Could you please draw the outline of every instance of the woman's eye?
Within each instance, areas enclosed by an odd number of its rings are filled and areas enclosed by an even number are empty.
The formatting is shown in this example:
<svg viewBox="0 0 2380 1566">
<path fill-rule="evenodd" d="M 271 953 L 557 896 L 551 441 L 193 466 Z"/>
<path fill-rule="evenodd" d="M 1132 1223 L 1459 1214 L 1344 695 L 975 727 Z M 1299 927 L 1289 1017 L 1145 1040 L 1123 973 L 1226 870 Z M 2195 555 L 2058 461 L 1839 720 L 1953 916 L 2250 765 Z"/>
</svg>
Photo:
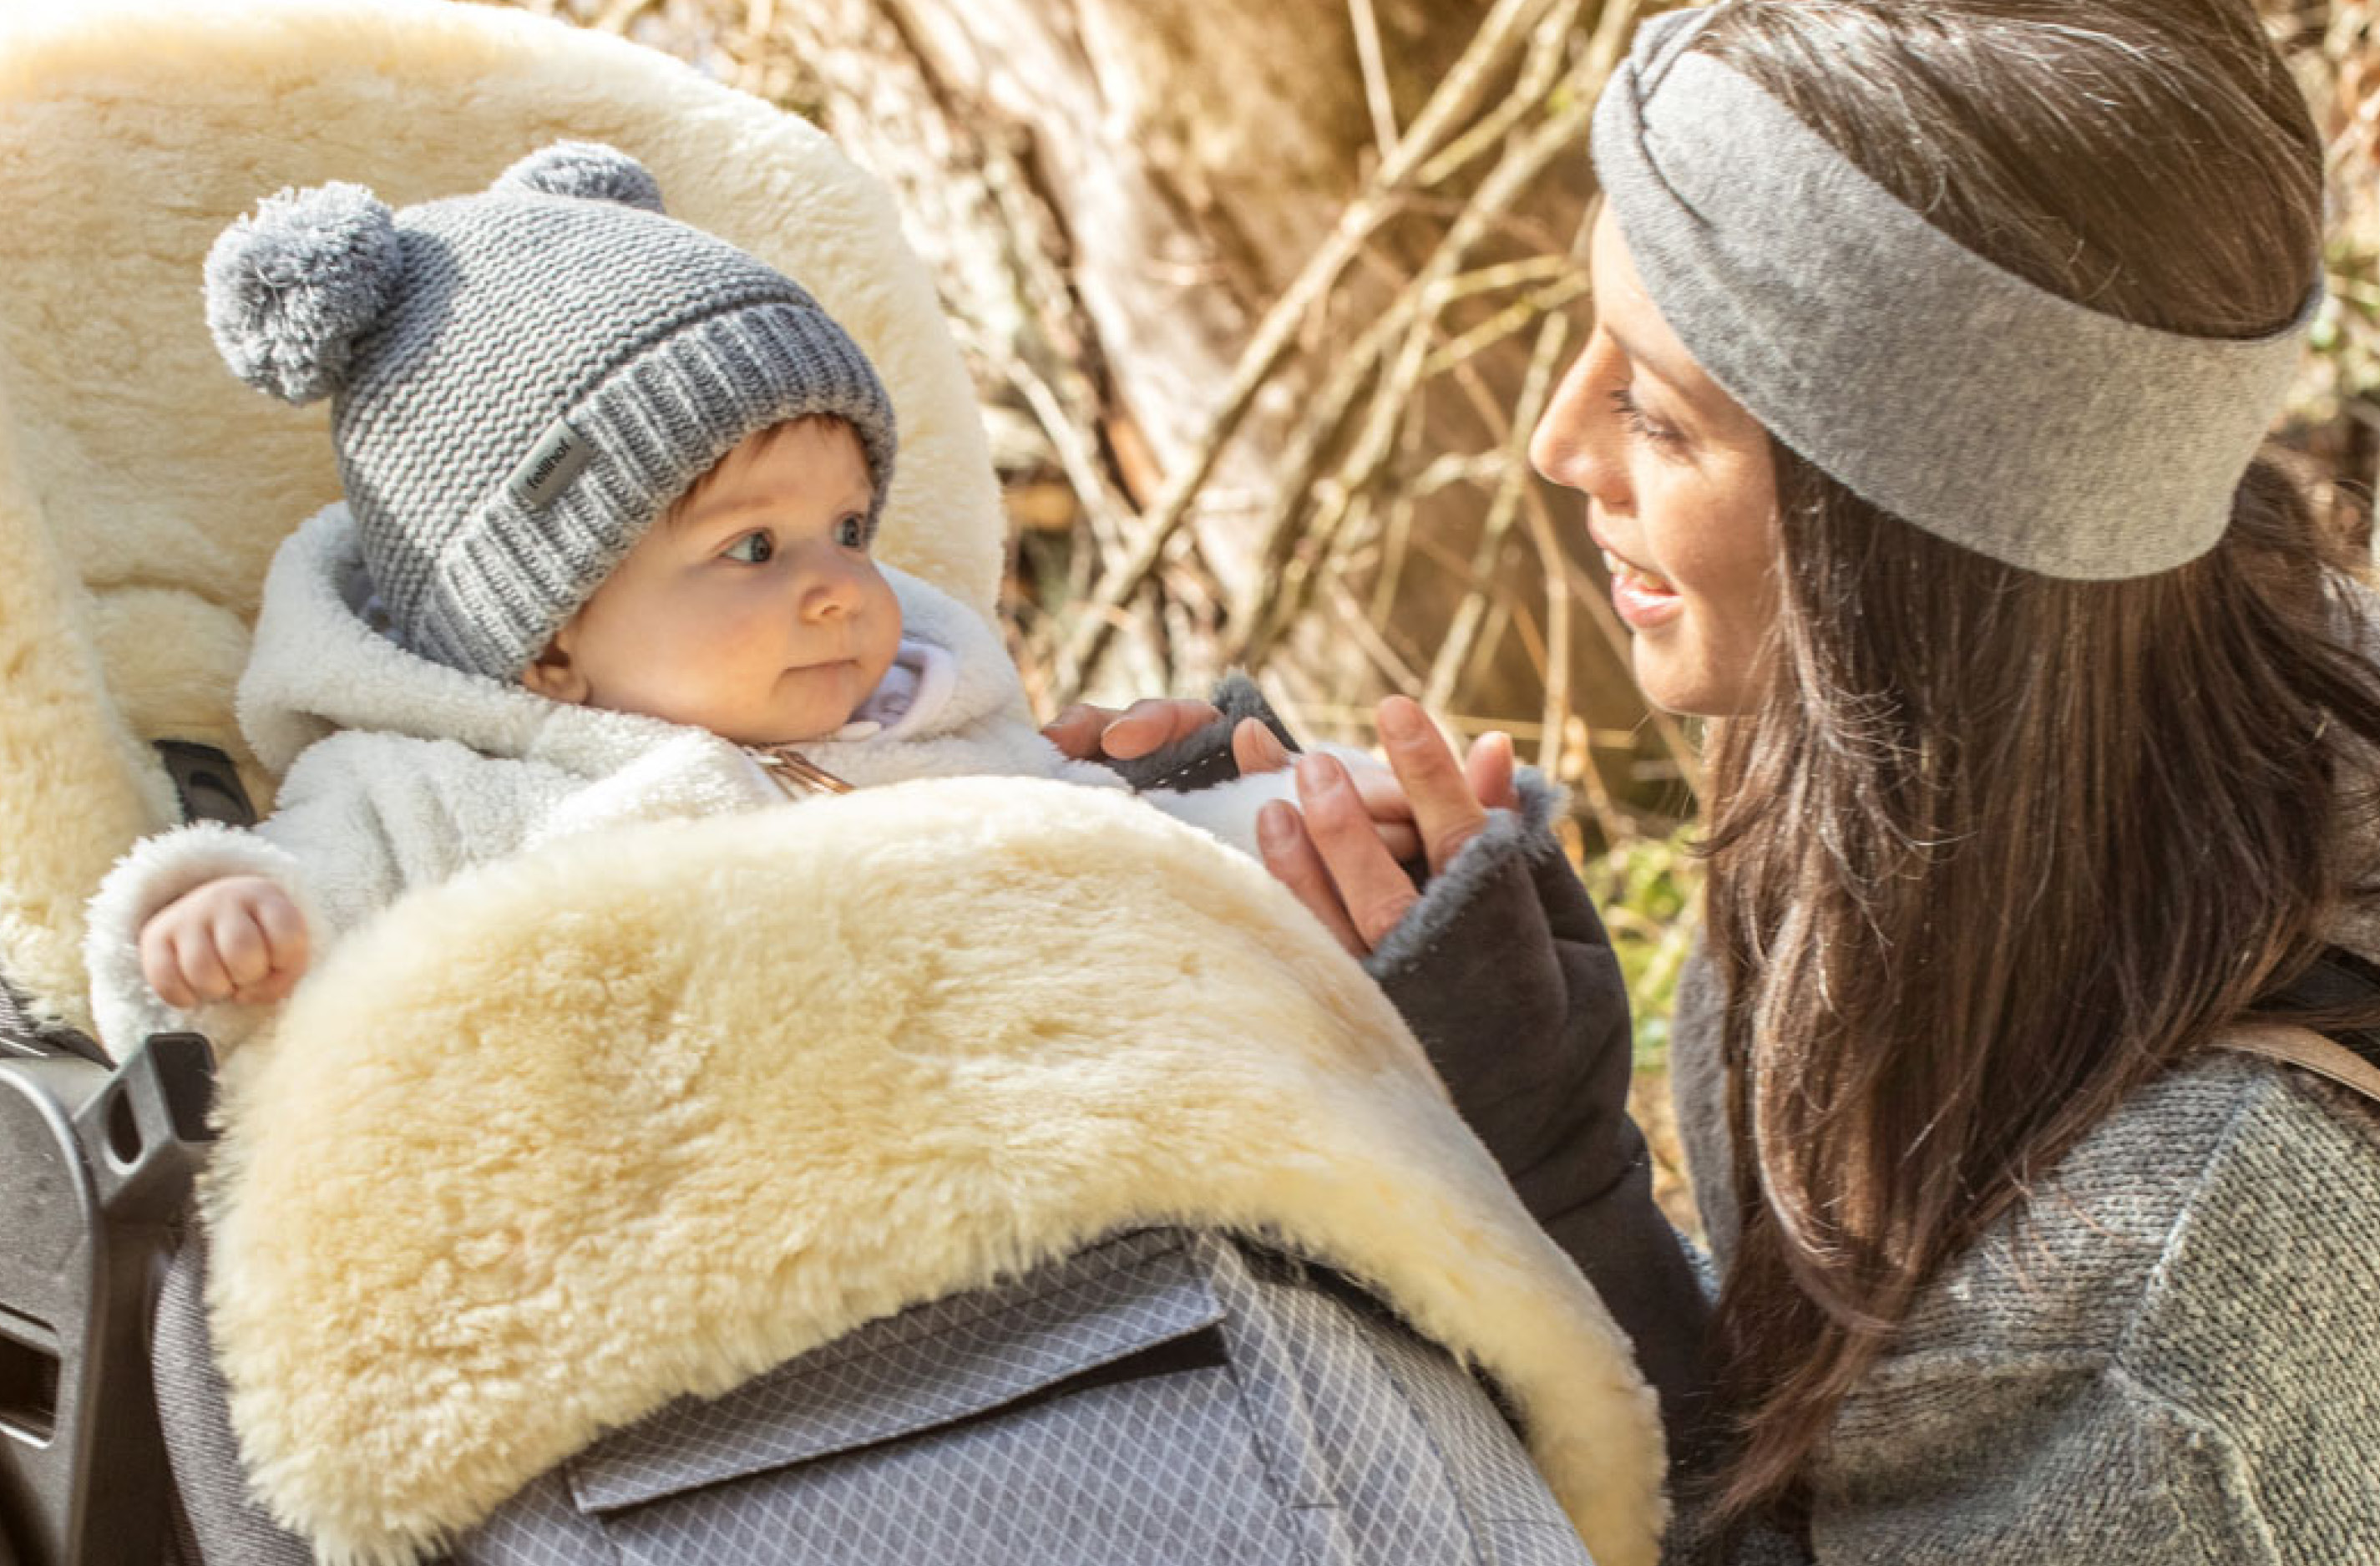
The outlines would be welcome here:
<svg viewBox="0 0 2380 1566">
<path fill-rule="evenodd" d="M 1613 390 L 1609 395 L 1625 427 L 1633 433 L 1657 444 L 1667 445 L 1681 443 L 1683 437 L 1679 431 L 1653 419 L 1636 400 L 1630 387 L 1622 386 Z"/>
<path fill-rule="evenodd" d="M 844 547 L 856 549 L 864 546 L 867 539 L 865 518 L 856 515 L 850 515 L 840 519 L 837 525 L 837 540 Z"/>
<path fill-rule="evenodd" d="M 764 564 L 773 556 L 773 541 L 766 532 L 756 531 L 738 538 L 725 552 L 725 558 L 754 564 Z"/>
</svg>

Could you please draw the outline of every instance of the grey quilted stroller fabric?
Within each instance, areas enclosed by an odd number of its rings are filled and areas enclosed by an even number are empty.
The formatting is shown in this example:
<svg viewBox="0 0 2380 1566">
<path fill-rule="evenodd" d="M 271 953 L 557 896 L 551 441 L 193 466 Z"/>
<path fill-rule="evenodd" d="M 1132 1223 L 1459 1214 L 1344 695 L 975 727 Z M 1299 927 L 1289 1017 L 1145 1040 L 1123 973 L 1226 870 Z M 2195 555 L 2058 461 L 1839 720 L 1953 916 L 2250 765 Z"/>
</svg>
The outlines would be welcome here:
<svg viewBox="0 0 2380 1566">
<path fill-rule="evenodd" d="M 1371 1298 L 1331 1273 L 1214 1233 L 1154 1229 L 1123 1235 L 1003 1284 L 923 1305 L 860 1329 L 715 1400 L 683 1399 L 541 1475 L 450 1547 L 455 1566 L 570 1566 L 602 1560 L 724 1566 L 852 1566 L 943 1561 L 995 1566 L 1075 1562 L 1354 1566 L 1388 1561 L 1471 1566 L 1581 1566 L 1592 1560 L 1483 1385 Z M 196 1305 L 204 1256 L 194 1244 L 175 1270 L 161 1318 L 157 1368 L 198 1566 L 300 1566 L 312 1553 L 248 1500 Z"/>
</svg>

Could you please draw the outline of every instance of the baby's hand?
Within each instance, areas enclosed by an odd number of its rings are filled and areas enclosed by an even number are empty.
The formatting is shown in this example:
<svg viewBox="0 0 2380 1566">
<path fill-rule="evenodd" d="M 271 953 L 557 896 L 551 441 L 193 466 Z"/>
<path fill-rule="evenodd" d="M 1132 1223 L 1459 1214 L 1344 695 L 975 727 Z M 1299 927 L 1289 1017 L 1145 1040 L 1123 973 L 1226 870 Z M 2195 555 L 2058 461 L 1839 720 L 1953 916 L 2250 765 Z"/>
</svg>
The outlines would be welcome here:
<svg viewBox="0 0 2380 1566">
<path fill-rule="evenodd" d="M 305 921 L 293 902 L 278 885 L 261 877 L 237 874 L 203 883 L 152 915 L 141 928 L 139 943 L 144 978 L 160 998 L 177 1010 L 214 1002 L 269 1002 L 285 998 L 307 969 L 309 952 Z"/>
</svg>

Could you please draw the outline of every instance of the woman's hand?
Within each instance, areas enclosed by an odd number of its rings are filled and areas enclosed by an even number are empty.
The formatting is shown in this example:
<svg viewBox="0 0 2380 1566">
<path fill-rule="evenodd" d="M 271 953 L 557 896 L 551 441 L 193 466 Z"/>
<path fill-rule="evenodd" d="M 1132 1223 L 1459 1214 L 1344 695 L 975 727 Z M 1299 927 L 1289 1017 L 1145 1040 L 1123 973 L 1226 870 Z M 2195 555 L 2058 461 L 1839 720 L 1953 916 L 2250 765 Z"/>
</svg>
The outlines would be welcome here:
<svg viewBox="0 0 2380 1566">
<path fill-rule="evenodd" d="M 1269 805 L 1259 818 L 1259 832 L 1269 823 L 1276 835 L 1261 843 L 1269 866 L 1359 955 L 1369 950 L 1332 886 L 1337 871 L 1384 887 L 1391 876 L 1410 904 L 1413 880 L 1402 867 L 1425 860 L 1434 875 L 1485 821 L 1487 806 L 1512 803 L 1512 758 L 1508 737 L 1490 734 L 1474 746 L 1468 764 L 1459 769 L 1416 703 L 1396 697 L 1382 705 L 1382 731 L 1395 771 L 1350 770 L 1330 757 L 1297 759 L 1262 718 L 1244 717 L 1229 736 L 1232 764 L 1243 776 L 1281 771 L 1299 762 L 1298 788 L 1310 815 L 1323 792 L 1342 803 L 1352 793 L 1372 838 L 1373 854 L 1358 854 L 1344 842 L 1344 816 L 1322 803 L 1330 847 L 1318 851 L 1294 807 Z M 1120 710 L 1090 704 L 1069 706 L 1040 732 L 1066 756 L 1076 760 L 1133 760 L 1190 737 L 1222 717 L 1215 703 L 1186 698 L 1149 698 Z M 1415 763 L 1426 776 L 1416 790 L 1401 758 L 1400 734 L 1419 749 Z M 1429 842 L 1414 801 L 1430 798 L 1430 824 L 1440 828 L 1438 840 Z M 1372 938 L 1374 943 L 1396 921 L 1393 917 Z"/>
<path fill-rule="evenodd" d="M 1434 877 L 1487 825 L 1489 808 L 1514 807 L 1513 754 L 1509 736 L 1498 732 L 1482 735 L 1461 762 L 1416 702 L 1391 696 L 1378 708 L 1378 726 L 1393 778 L 1357 780 L 1334 758 L 1309 755 L 1295 763 L 1302 811 L 1279 801 L 1266 806 L 1258 819 L 1259 846 L 1268 868 L 1358 957 L 1368 955 L 1421 896 L 1404 865 L 1415 853 L 1399 853 L 1392 831 L 1402 816 L 1413 844 Z M 1233 734 L 1234 751 L 1244 771 L 1267 771 L 1289 760 L 1286 751 L 1269 759 L 1264 748 L 1279 742 L 1251 720 Z"/>
<path fill-rule="evenodd" d="M 1134 759 L 1194 734 L 1221 717 L 1220 710 L 1210 702 L 1183 698 L 1152 698 L 1140 700 L 1122 711 L 1080 702 L 1064 710 L 1040 732 L 1068 758 L 1075 760 Z"/>
</svg>

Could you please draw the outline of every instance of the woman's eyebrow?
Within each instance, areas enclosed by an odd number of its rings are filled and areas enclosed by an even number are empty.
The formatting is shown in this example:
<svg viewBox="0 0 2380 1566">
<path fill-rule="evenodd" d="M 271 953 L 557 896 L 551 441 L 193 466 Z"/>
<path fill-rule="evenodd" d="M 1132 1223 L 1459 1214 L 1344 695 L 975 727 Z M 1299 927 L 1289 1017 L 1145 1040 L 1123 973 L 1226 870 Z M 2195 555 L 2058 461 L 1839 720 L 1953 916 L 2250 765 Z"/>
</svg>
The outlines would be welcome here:
<svg viewBox="0 0 2380 1566">
<path fill-rule="evenodd" d="M 1692 410 L 1706 413 L 1712 412 L 1704 396 L 1696 394 L 1690 381 L 1682 377 L 1674 365 L 1665 368 L 1659 358 L 1648 355 L 1606 315 L 1598 318 L 1599 323 L 1636 370 L 1649 376 L 1674 398 Z"/>
</svg>

